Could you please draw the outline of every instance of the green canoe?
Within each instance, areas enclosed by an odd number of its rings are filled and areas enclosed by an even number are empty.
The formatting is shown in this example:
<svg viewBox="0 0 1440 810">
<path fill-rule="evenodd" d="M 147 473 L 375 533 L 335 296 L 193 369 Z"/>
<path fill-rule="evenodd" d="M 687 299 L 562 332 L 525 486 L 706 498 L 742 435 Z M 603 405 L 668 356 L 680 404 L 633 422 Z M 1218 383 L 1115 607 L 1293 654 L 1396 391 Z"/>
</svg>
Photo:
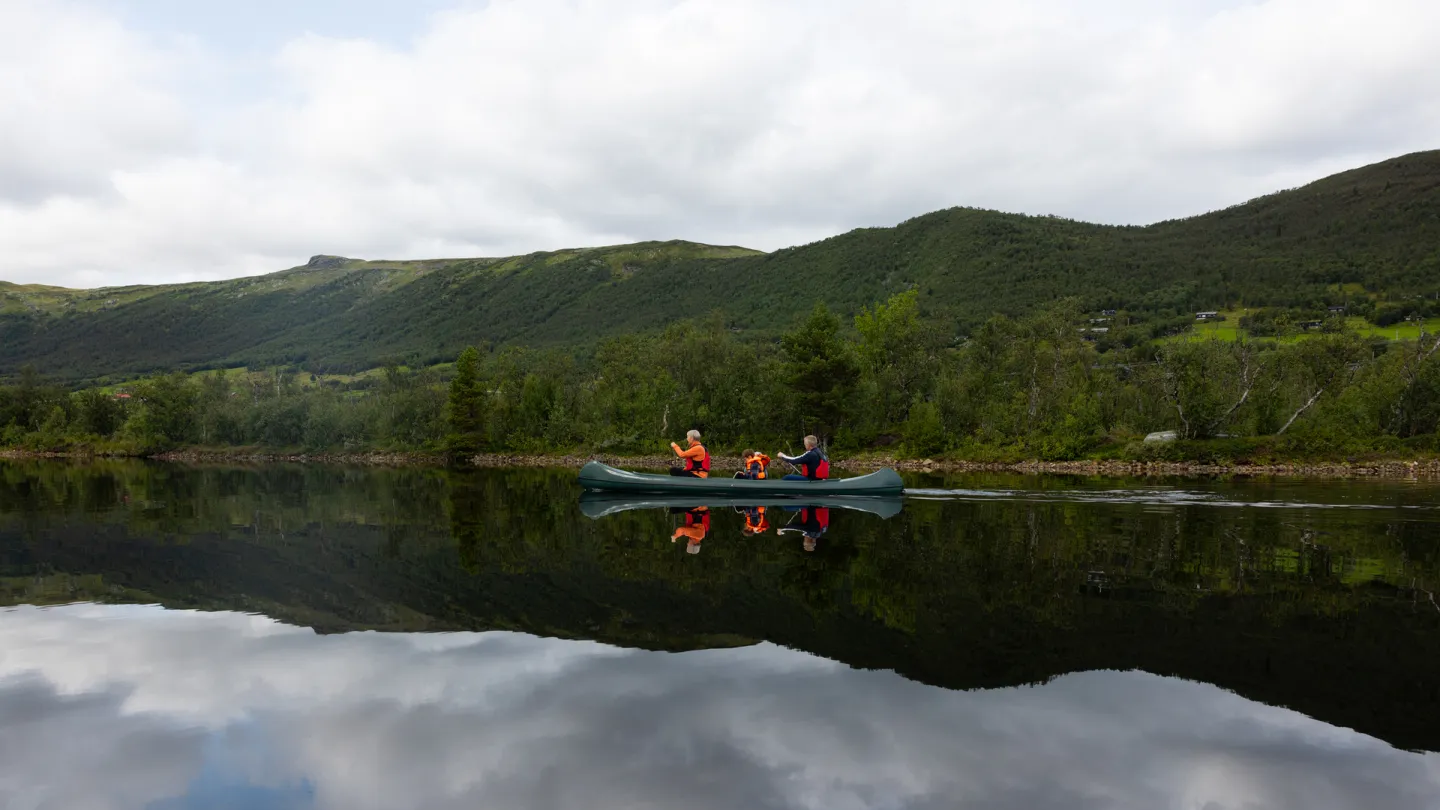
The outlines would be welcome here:
<svg viewBox="0 0 1440 810">
<path fill-rule="evenodd" d="M 797 509 L 804 507 L 822 507 L 866 512 L 887 519 L 902 512 L 904 502 L 901 496 L 806 496 L 732 495 L 660 494 L 605 492 L 584 492 L 580 498 L 580 507 L 583 514 L 593 519 L 636 509 L 689 508 L 699 507 L 744 509 L 754 507 Z"/>
<path fill-rule="evenodd" d="M 762 480 L 739 479 L 717 475 L 706 479 L 639 473 L 617 469 L 592 460 L 579 471 L 579 481 L 585 489 L 615 492 L 700 495 L 759 496 L 899 495 L 903 494 L 903 483 L 898 473 L 888 468 L 862 476 L 841 479 L 835 478 L 812 481 L 788 481 L 778 477 Z"/>
</svg>

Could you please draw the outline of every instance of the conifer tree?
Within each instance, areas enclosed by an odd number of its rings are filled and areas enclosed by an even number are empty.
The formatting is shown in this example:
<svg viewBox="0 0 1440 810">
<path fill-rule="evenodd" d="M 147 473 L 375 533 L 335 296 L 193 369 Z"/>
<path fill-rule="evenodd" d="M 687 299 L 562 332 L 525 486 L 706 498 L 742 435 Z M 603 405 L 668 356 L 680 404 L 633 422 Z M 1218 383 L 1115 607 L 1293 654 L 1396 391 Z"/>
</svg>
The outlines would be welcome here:
<svg viewBox="0 0 1440 810">
<path fill-rule="evenodd" d="M 484 393 L 481 389 L 479 378 L 479 351 L 472 346 L 463 350 L 456 362 L 456 373 L 450 384 L 448 398 L 448 427 L 447 446 L 452 454 L 474 453 L 480 449 L 485 415 Z"/>
</svg>

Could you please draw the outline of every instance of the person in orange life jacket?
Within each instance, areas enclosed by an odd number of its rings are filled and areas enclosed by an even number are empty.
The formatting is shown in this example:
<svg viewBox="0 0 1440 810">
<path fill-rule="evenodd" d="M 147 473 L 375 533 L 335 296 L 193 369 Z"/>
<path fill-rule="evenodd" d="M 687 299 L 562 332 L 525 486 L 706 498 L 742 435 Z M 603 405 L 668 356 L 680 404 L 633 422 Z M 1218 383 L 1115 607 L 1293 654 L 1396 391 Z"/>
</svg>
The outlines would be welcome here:
<svg viewBox="0 0 1440 810">
<path fill-rule="evenodd" d="M 708 478 L 711 462 L 708 452 L 700 442 L 701 435 L 699 431 L 693 429 L 687 432 L 687 439 L 688 447 L 683 451 L 677 443 L 672 442 L 670 446 L 677 456 L 685 462 L 685 466 L 681 468 L 670 468 L 669 472 L 671 476 L 702 478 Z"/>
<path fill-rule="evenodd" d="M 806 452 L 794 457 L 783 454 L 777 454 L 779 458 L 796 466 L 800 470 L 800 474 L 788 474 L 781 480 L 820 480 L 828 478 L 829 468 L 829 462 L 823 450 L 819 449 L 817 436 L 807 435 L 803 439 Z"/>
<path fill-rule="evenodd" d="M 702 506 L 693 508 L 671 508 L 671 513 L 680 513 L 684 515 L 684 523 L 675 529 L 671 539 L 672 543 L 682 537 L 687 539 L 686 553 L 695 554 L 700 551 L 700 544 L 704 539 L 710 527 L 710 515 L 707 507 Z"/>
<path fill-rule="evenodd" d="M 742 471 L 736 473 L 734 477 L 756 480 L 766 479 L 766 470 L 770 462 L 770 458 L 761 452 L 747 449 L 742 456 Z"/>
</svg>

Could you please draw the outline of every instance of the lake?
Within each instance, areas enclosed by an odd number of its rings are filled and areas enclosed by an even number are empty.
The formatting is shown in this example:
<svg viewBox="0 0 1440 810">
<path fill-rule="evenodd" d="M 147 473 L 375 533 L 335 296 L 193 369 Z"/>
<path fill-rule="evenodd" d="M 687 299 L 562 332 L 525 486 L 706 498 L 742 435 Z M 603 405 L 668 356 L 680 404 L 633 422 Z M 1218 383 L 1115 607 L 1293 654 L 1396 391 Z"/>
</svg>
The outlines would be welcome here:
<svg viewBox="0 0 1440 810">
<path fill-rule="evenodd" d="M 994 475 L 908 476 L 905 500 L 817 503 L 798 508 L 581 498 L 571 470 L 444 471 L 283 465 L 242 467 L 0 461 L 0 807 L 9 808 L 945 808 L 1440 808 L 1440 485 L 1427 482 L 1131 480 Z"/>
</svg>

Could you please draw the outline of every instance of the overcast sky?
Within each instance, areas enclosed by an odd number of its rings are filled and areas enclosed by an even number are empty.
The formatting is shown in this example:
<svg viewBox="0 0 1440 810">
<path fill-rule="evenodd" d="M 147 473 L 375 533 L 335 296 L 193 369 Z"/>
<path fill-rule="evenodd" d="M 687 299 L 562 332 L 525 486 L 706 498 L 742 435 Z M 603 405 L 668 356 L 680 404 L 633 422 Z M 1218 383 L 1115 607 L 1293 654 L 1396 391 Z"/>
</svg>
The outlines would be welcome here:
<svg viewBox="0 0 1440 810">
<path fill-rule="evenodd" d="M 668 655 L 510 633 L 319 635 L 249 614 L 166 611 L 154 606 L 80 606 L 0 610 L 0 806 L 41 810 L 182 810 L 219 807 L 387 810 L 466 808 L 693 808 L 697 810 L 915 808 L 969 807 L 996 810 L 1435 810 L 1440 804 L 1440 755 L 1409 753 L 1287 710 L 1264 706 L 1213 686 L 1137 673 L 1097 672 L 1066 676 L 1042 687 L 956 692 L 911 682 L 889 672 L 861 671 L 774 645 Z"/>
<path fill-rule="evenodd" d="M 497 254 L 674 237 L 773 249 L 958 204 L 1127 224 L 1200 213 L 1397 154 L 1440 147 L 1440 3 L 1430 0 L 623 0 L 0 0 L 0 280 L 83 286 L 221 278 L 283 269 L 320 252 L 379 259 Z"/>
</svg>

